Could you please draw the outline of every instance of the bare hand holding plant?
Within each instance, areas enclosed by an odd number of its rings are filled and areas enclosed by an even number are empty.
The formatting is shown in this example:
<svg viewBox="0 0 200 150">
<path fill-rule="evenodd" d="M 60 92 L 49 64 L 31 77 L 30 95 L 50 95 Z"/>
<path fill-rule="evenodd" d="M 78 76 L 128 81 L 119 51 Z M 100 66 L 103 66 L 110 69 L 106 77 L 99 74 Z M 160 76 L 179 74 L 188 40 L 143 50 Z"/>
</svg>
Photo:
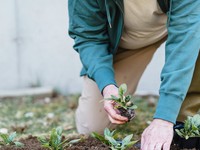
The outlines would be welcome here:
<svg viewBox="0 0 200 150">
<path fill-rule="evenodd" d="M 105 110 L 108 114 L 109 120 L 112 122 L 110 123 L 117 124 L 123 124 L 127 122 L 128 120 L 128 118 L 121 116 L 118 110 L 114 109 L 114 107 L 116 104 L 114 100 L 104 100 L 104 108 Z M 109 85 L 105 87 L 103 91 L 103 93 L 104 99 L 112 98 L 111 97 L 111 95 L 113 95 L 117 97 L 118 97 L 118 88 L 114 85 Z"/>
</svg>

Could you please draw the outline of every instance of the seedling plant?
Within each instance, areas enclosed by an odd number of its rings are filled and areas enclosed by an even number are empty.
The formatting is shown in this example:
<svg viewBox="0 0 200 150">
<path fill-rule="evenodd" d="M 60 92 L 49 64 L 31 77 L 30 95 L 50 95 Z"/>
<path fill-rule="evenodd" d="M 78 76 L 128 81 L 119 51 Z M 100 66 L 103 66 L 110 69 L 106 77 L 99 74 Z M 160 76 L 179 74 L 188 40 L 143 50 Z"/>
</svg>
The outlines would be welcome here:
<svg viewBox="0 0 200 150">
<path fill-rule="evenodd" d="M 187 120 L 185 120 L 184 124 L 184 128 L 180 129 L 175 129 L 176 133 L 181 137 L 186 139 L 186 140 L 190 138 L 191 137 L 200 137 L 200 115 L 198 114 L 194 115 L 193 117 L 189 116 L 188 116 Z"/>
<path fill-rule="evenodd" d="M 15 131 L 14 133 L 12 133 L 9 135 L 10 134 L 0 133 L 0 147 L 3 146 L 11 146 L 22 147 L 25 145 L 23 143 L 13 140 L 15 139 L 17 135 Z"/>
<path fill-rule="evenodd" d="M 101 135 L 95 132 L 94 132 L 90 135 L 93 135 L 91 136 L 99 140 L 103 143 L 107 145 L 112 149 L 110 150 L 125 150 L 127 149 L 136 143 L 138 141 L 131 141 L 131 140 L 133 136 L 133 134 L 131 134 L 127 136 L 123 139 L 122 140 L 118 139 L 117 140 L 117 135 L 115 131 L 115 130 L 111 132 L 108 128 L 105 128 L 104 132 L 104 136 Z"/>
<path fill-rule="evenodd" d="M 42 146 L 50 150 L 62 150 L 67 147 L 71 146 L 71 145 L 80 141 L 80 139 L 76 139 L 69 141 L 69 139 L 64 139 L 66 140 L 62 141 L 63 140 L 62 131 L 63 133 L 62 127 L 56 127 L 58 128 L 53 128 L 51 132 L 50 133 L 50 137 L 49 139 L 43 136 L 39 137 L 38 138 L 39 142 L 43 145 Z"/>
<path fill-rule="evenodd" d="M 114 100 L 116 102 L 115 109 L 118 109 L 119 110 L 121 115 L 127 117 L 129 121 L 135 117 L 135 113 L 134 110 L 138 108 L 137 107 L 134 103 L 133 100 L 133 96 L 131 95 L 125 95 L 127 91 L 127 86 L 126 84 L 122 84 L 122 86 L 121 84 L 118 90 L 118 97 L 113 95 L 111 95 L 111 98 L 106 99 L 109 100 Z"/>
</svg>

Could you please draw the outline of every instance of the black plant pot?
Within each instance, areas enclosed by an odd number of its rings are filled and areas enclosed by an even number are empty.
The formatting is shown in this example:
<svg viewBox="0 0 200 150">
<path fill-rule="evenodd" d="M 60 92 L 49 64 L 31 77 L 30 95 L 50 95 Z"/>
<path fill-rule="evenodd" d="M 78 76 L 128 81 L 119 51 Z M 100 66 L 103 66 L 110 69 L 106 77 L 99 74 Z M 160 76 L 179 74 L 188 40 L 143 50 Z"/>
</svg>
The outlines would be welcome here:
<svg viewBox="0 0 200 150">
<path fill-rule="evenodd" d="M 200 138 L 198 137 L 192 137 L 186 140 L 186 139 L 181 137 L 176 133 L 175 129 L 182 129 L 184 127 L 184 123 L 180 122 L 177 122 L 175 126 L 174 127 L 174 132 L 173 143 L 177 145 L 179 145 L 177 146 L 181 149 L 187 148 L 185 149 L 191 149 L 196 148 L 196 150 L 200 150 Z"/>
<path fill-rule="evenodd" d="M 177 145 L 178 145 L 179 141 L 179 140 L 181 137 L 176 133 L 175 129 L 181 130 L 180 129 L 184 128 L 184 123 L 182 122 L 176 122 L 176 125 L 174 125 L 174 132 L 173 143 Z"/>
<path fill-rule="evenodd" d="M 120 115 L 128 118 L 128 121 L 132 120 L 135 116 L 135 112 L 134 109 L 127 109 L 127 110 L 122 107 L 119 107 L 118 109 L 120 113 Z"/>
<path fill-rule="evenodd" d="M 198 139 L 196 149 L 199 150 L 200 150 L 200 137 L 198 137 Z"/>
<path fill-rule="evenodd" d="M 196 148 L 196 150 L 200 149 L 199 148 L 198 144 L 199 138 L 195 137 L 192 137 L 186 140 L 187 139 L 183 138 L 180 137 L 178 145 L 181 149 L 186 148 L 187 149 L 191 149 Z"/>
</svg>

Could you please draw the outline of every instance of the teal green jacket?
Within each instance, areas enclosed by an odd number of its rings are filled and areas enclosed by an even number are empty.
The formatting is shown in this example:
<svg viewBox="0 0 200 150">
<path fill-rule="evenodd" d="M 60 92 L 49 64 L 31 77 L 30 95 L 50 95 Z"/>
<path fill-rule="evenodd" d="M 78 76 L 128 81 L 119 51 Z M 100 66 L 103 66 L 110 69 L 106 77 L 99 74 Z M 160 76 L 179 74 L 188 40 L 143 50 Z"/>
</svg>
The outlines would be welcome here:
<svg viewBox="0 0 200 150">
<path fill-rule="evenodd" d="M 116 85 L 115 77 L 113 67 L 113 57 L 116 53 L 123 29 L 123 19 L 124 13 L 123 0 L 68 0 L 69 20 L 69 35 L 75 40 L 74 48 L 79 54 L 83 67 L 81 71 L 81 76 L 86 75 L 95 81 L 101 91 L 106 85 L 111 84 Z M 182 103 L 188 90 L 193 74 L 200 47 L 200 1 L 196 0 L 171 0 L 170 5 L 171 7 L 167 13 L 168 17 L 167 27 L 168 31 L 168 38 L 166 44 L 166 53 L 165 64 L 162 70 L 161 76 L 160 97 L 154 118 L 159 118 L 175 123 Z"/>
</svg>

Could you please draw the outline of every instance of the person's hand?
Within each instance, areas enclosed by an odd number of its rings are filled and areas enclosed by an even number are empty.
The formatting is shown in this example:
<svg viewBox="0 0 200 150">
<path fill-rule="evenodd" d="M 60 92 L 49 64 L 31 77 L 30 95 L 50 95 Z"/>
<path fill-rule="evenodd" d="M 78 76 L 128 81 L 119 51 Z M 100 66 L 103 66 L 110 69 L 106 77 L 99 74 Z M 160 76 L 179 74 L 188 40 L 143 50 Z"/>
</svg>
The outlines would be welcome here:
<svg viewBox="0 0 200 150">
<path fill-rule="evenodd" d="M 112 122 L 110 123 L 117 124 L 123 124 L 127 122 L 128 120 L 128 118 L 121 116 L 117 110 L 115 108 L 114 110 L 115 102 L 111 100 L 104 100 L 104 108 L 108 115 L 109 119 Z M 103 93 L 104 99 L 109 98 L 111 98 L 111 95 L 117 96 L 118 98 L 118 88 L 114 85 L 109 85 L 105 87 L 103 91 Z"/>
<path fill-rule="evenodd" d="M 145 129 L 142 135 L 141 144 L 141 150 L 170 150 L 170 146 L 172 141 L 173 135 L 173 123 L 159 119 L 154 119 L 150 125 Z"/>
</svg>

